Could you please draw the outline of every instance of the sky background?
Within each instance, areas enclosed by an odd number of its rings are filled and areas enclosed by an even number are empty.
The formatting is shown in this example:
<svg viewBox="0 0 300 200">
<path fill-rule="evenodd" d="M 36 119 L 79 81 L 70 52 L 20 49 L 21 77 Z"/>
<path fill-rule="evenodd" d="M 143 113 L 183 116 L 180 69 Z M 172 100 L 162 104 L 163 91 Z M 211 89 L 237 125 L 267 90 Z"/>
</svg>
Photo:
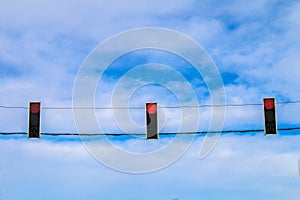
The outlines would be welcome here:
<svg viewBox="0 0 300 200">
<path fill-rule="evenodd" d="M 150 27 L 168 28 L 183 33 L 197 41 L 205 49 L 217 66 L 223 79 L 227 104 L 262 103 L 262 97 L 275 97 L 277 101 L 300 101 L 300 56 L 300 1 L 259 0 L 251 1 L 198 1 L 194 0 L 170 1 L 141 1 L 94 0 L 88 1 L 0 0 L 0 106 L 28 106 L 29 101 L 41 101 L 43 107 L 71 107 L 74 82 L 81 65 L 92 50 L 103 41 L 116 34 L 133 28 Z M 56 138 L 43 136 L 40 140 L 28 140 L 24 135 L 14 136 L 0 136 L 0 199 L 118 199 L 298 199 L 300 195 L 299 159 L 300 159 L 299 132 L 282 132 L 276 137 L 264 137 L 262 132 L 248 135 L 238 134 L 222 135 L 217 145 L 210 155 L 202 160 L 197 159 L 203 137 L 197 137 L 189 150 L 174 164 L 157 172 L 137 175 L 129 174 L 113 170 L 96 161 L 84 148 L 77 137 Z M 210 97 L 204 82 L 188 65 L 178 58 L 165 52 L 147 50 L 122 56 L 110 67 L 95 94 L 96 106 L 109 106 L 112 90 L 125 69 L 143 63 L 154 62 L 167 64 L 175 68 L 191 80 L 197 95 L 199 104 L 210 104 Z M 261 106 L 227 107 L 224 129 L 263 129 L 263 111 Z M 42 110 L 42 132 L 76 132 L 72 110 Z M 152 85 L 137 90 L 132 96 L 128 105 L 142 107 L 146 101 L 158 101 L 161 106 L 177 105 L 176 96 L 166 89 L 156 85 Z M 28 109 L 0 109 L 0 132 L 27 131 Z M 278 127 L 298 127 L 300 120 L 300 104 L 278 104 L 277 109 L 277 117 Z M 165 124 L 161 124 L 162 132 L 175 131 L 179 123 L 177 111 L 163 110 Z M 116 143 L 122 148 L 142 152 L 148 147 L 145 141 L 132 138 L 125 138 Z M 97 113 L 100 121 L 105 119 L 104 130 L 108 132 L 120 132 L 119 128 L 114 125 L 111 111 Z M 210 109 L 201 108 L 199 130 L 206 130 L 209 124 Z M 140 126 L 145 125 L 144 110 L 131 112 L 132 119 Z M 172 139 L 167 137 L 156 142 L 151 148 L 159 147 Z"/>
</svg>

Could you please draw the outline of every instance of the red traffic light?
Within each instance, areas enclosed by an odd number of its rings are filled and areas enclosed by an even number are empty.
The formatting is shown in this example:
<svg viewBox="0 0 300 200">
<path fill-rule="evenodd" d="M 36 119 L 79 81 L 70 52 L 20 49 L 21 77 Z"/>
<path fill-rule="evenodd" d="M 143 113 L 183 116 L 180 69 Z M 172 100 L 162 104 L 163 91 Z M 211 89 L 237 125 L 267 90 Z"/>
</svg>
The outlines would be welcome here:
<svg viewBox="0 0 300 200">
<path fill-rule="evenodd" d="M 265 99 L 264 100 L 264 107 L 269 110 L 273 109 L 274 107 L 274 100 L 275 102 L 274 98 L 267 98 Z"/>
<path fill-rule="evenodd" d="M 40 111 L 41 103 L 39 102 L 30 102 L 29 116 L 28 133 L 28 138 L 40 138 Z"/>
<path fill-rule="evenodd" d="M 272 135 L 270 134 L 276 135 L 277 133 L 276 113 L 275 108 L 275 98 L 264 98 L 263 101 L 264 108 L 264 112 L 265 130 L 265 135 Z"/>
<path fill-rule="evenodd" d="M 155 114 L 157 111 L 157 104 L 155 103 L 149 103 L 148 105 L 147 103 L 146 109 L 147 113 L 151 114 Z"/>
<path fill-rule="evenodd" d="M 147 135 L 147 139 L 158 139 L 157 115 L 157 103 L 146 103 L 146 119 Z"/>
<path fill-rule="evenodd" d="M 40 103 L 38 102 L 36 103 L 31 103 L 30 106 L 30 112 L 33 113 L 38 113 L 40 110 Z"/>
</svg>

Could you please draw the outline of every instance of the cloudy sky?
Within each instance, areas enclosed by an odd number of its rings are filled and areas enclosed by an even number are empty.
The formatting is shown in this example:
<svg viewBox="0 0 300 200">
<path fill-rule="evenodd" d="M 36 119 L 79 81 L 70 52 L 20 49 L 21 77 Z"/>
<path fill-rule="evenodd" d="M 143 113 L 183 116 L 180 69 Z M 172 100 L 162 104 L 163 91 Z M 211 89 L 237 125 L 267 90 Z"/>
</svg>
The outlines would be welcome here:
<svg viewBox="0 0 300 200">
<path fill-rule="evenodd" d="M 92 1 L 1 0 L 0 15 L 0 106 L 17 107 L 27 107 L 29 101 L 41 101 L 44 108 L 72 107 L 74 98 L 73 93 L 80 70 L 99 46 L 114 36 L 131 29 L 147 27 L 158 27 L 173 30 L 196 41 L 210 57 L 223 81 L 227 104 L 261 104 L 264 97 L 275 97 L 277 102 L 300 101 L 300 56 L 300 1 L 284 1 L 258 0 L 246 2 L 230 0 L 226 1 L 198 1 L 194 0 L 170 1 L 122 1 L 118 0 L 104 1 Z M 264 137 L 263 133 L 222 135 L 212 152 L 203 159 L 199 159 L 199 152 L 205 137 L 193 138 L 194 142 L 184 155 L 171 165 L 151 173 L 134 174 L 121 172 L 105 165 L 76 137 L 58 137 L 44 136 L 39 140 L 28 140 L 24 135 L 0 136 L 0 199 L 140 199 L 225 199 L 300 199 L 300 163 L 299 131 L 284 131 L 273 137 Z M 146 49 L 122 55 L 112 63 L 101 78 L 93 95 L 96 107 L 120 106 L 125 107 L 143 107 L 145 102 L 154 101 L 163 107 L 183 105 L 208 105 L 213 101 L 205 80 L 186 60 L 167 51 L 155 49 Z M 199 120 L 193 110 L 161 108 L 159 112 L 159 125 L 162 132 L 178 131 L 182 122 L 185 131 L 204 131 L 209 127 L 213 111 L 209 108 L 199 108 Z M 129 110 L 129 116 L 134 124 L 127 123 L 128 111 L 97 110 L 95 114 L 104 132 L 143 132 L 145 122 L 144 109 Z M 224 129 L 263 129 L 263 106 L 245 106 L 241 107 L 226 107 Z M 72 109 L 42 109 L 42 132 L 77 132 Z M 27 132 L 28 110 L 20 108 L 0 108 L 0 132 Z M 150 143 L 141 138 L 112 139 L 113 144 L 129 152 L 153 152 L 172 143 L 175 139 L 170 136 Z M 300 104 L 277 104 L 277 117 L 278 127 L 298 127 L 300 120 Z M 104 143 L 96 148 L 115 159 L 117 155 Z M 184 148 L 187 141 L 183 139 L 177 143 L 179 149 Z M 158 155 L 157 160 L 167 160 L 168 154 Z M 126 42 L 131 44 L 148 38 L 137 38 Z M 195 94 L 195 100 L 190 99 L 189 86 Z M 150 84 L 142 84 L 151 77 L 157 78 Z M 88 81 L 98 76 L 98 72 L 84 79 Z M 128 162 L 125 157 L 118 162 Z M 176 47 L 182 44 L 174 41 Z M 138 87 L 133 92 L 131 87 Z M 194 128 L 195 120 L 198 127 Z"/>
</svg>

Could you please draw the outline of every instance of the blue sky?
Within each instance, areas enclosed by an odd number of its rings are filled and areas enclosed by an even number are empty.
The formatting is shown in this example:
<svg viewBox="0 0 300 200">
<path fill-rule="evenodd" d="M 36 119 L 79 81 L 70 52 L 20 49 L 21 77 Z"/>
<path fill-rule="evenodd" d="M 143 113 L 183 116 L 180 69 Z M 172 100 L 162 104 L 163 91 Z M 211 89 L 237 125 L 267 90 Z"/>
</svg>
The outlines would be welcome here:
<svg viewBox="0 0 300 200">
<path fill-rule="evenodd" d="M 300 2 L 291 0 L 283 1 L 259 0 L 245 2 L 232 0 L 224 1 L 168 0 L 163 2 L 157 1 L 121 1 L 117 0 L 105 1 L 71 1 L 1 0 L 0 15 L 0 105 L 11 106 L 28 106 L 28 101 L 41 101 L 43 107 L 71 107 L 75 80 L 81 65 L 95 47 L 112 36 L 134 28 L 157 27 L 172 29 L 191 37 L 204 48 L 216 65 L 223 79 L 227 104 L 261 103 L 263 97 L 275 97 L 277 101 L 293 101 L 300 100 L 300 57 Z M 300 199 L 298 164 L 300 157 L 299 132 L 295 131 L 285 136 L 283 132 L 275 137 L 263 137 L 263 133 L 244 135 L 233 134 L 223 135 L 209 156 L 201 160 L 197 157 L 204 137 L 197 137 L 189 150 L 177 161 L 170 166 L 152 173 L 138 175 L 119 172 L 103 165 L 92 157 L 77 138 L 54 139 L 50 137 L 44 137 L 39 141 L 30 141 L 22 136 L 0 136 L 0 199 L 54 199 L 199 199 L 227 199 Z M 115 61 L 106 72 L 95 93 L 96 106 L 110 106 L 114 87 L 125 72 L 135 66 L 150 63 L 158 63 L 173 67 L 190 82 L 195 92 L 199 104 L 210 104 L 211 99 L 205 82 L 187 62 L 168 52 L 148 49 L 125 54 Z M 224 129 L 263 129 L 263 113 L 261 105 L 248 107 L 226 107 Z M 132 94 L 128 105 L 134 107 L 142 107 L 146 101 L 158 101 L 161 106 L 180 105 L 175 93 L 158 85 L 153 84 L 141 87 Z M 42 132 L 76 132 L 72 110 L 42 110 Z M 0 132 L 27 131 L 27 121 L 28 111 L 23 109 L 0 109 Z M 110 110 L 96 112 L 99 121 L 103 122 L 103 129 L 108 132 L 120 132 L 121 128 L 132 131 L 141 132 L 145 123 L 144 110 L 134 110 L 129 113 L 138 128 L 132 128 L 125 123 L 119 127 L 114 123 L 114 116 Z M 114 142 L 119 148 L 137 152 L 152 151 L 169 143 L 173 138 L 164 138 L 150 145 L 141 138 L 129 138 Z M 300 104 L 277 105 L 277 115 L 278 127 L 289 127 L 298 126 L 300 121 Z M 181 111 L 161 108 L 160 128 L 164 132 L 179 130 Z M 207 130 L 210 122 L 211 112 L 210 108 L 200 108 L 199 130 Z M 116 103 L 122 103 L 130 83 L 119 86 Z M 182 96 L 187 95 L 186 91 L 180 81 L 174 80 L 171 84 Z M 194 117 L 192 113 L 185 117 L 188 128 Z M 159 159 L 167 159 L 167 155 L 162 155 Z M 141 73 L 141 77 L 147 76 Z"/>
</svg>

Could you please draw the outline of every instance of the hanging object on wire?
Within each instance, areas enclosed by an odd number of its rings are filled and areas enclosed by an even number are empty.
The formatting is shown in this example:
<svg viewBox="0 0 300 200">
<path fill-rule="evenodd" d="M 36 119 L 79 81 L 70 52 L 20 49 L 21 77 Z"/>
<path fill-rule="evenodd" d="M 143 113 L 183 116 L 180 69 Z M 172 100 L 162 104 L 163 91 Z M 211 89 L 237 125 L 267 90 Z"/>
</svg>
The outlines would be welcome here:
<svg viewBox="0 0 300 200">
<path fill-rule="evenodd" d="M 146 103 L 146 123 L 147 131 L 146 136 L 147 134 L 147 139 L 158 139 L 157 122 L 157 103 Z"/>
<path fill-rule="evenodd" d="M 40 113 L 41 103 L 39 102 L 30 102 L 29 115 L 28 138 L 40 138 Z"/>
</svg>

